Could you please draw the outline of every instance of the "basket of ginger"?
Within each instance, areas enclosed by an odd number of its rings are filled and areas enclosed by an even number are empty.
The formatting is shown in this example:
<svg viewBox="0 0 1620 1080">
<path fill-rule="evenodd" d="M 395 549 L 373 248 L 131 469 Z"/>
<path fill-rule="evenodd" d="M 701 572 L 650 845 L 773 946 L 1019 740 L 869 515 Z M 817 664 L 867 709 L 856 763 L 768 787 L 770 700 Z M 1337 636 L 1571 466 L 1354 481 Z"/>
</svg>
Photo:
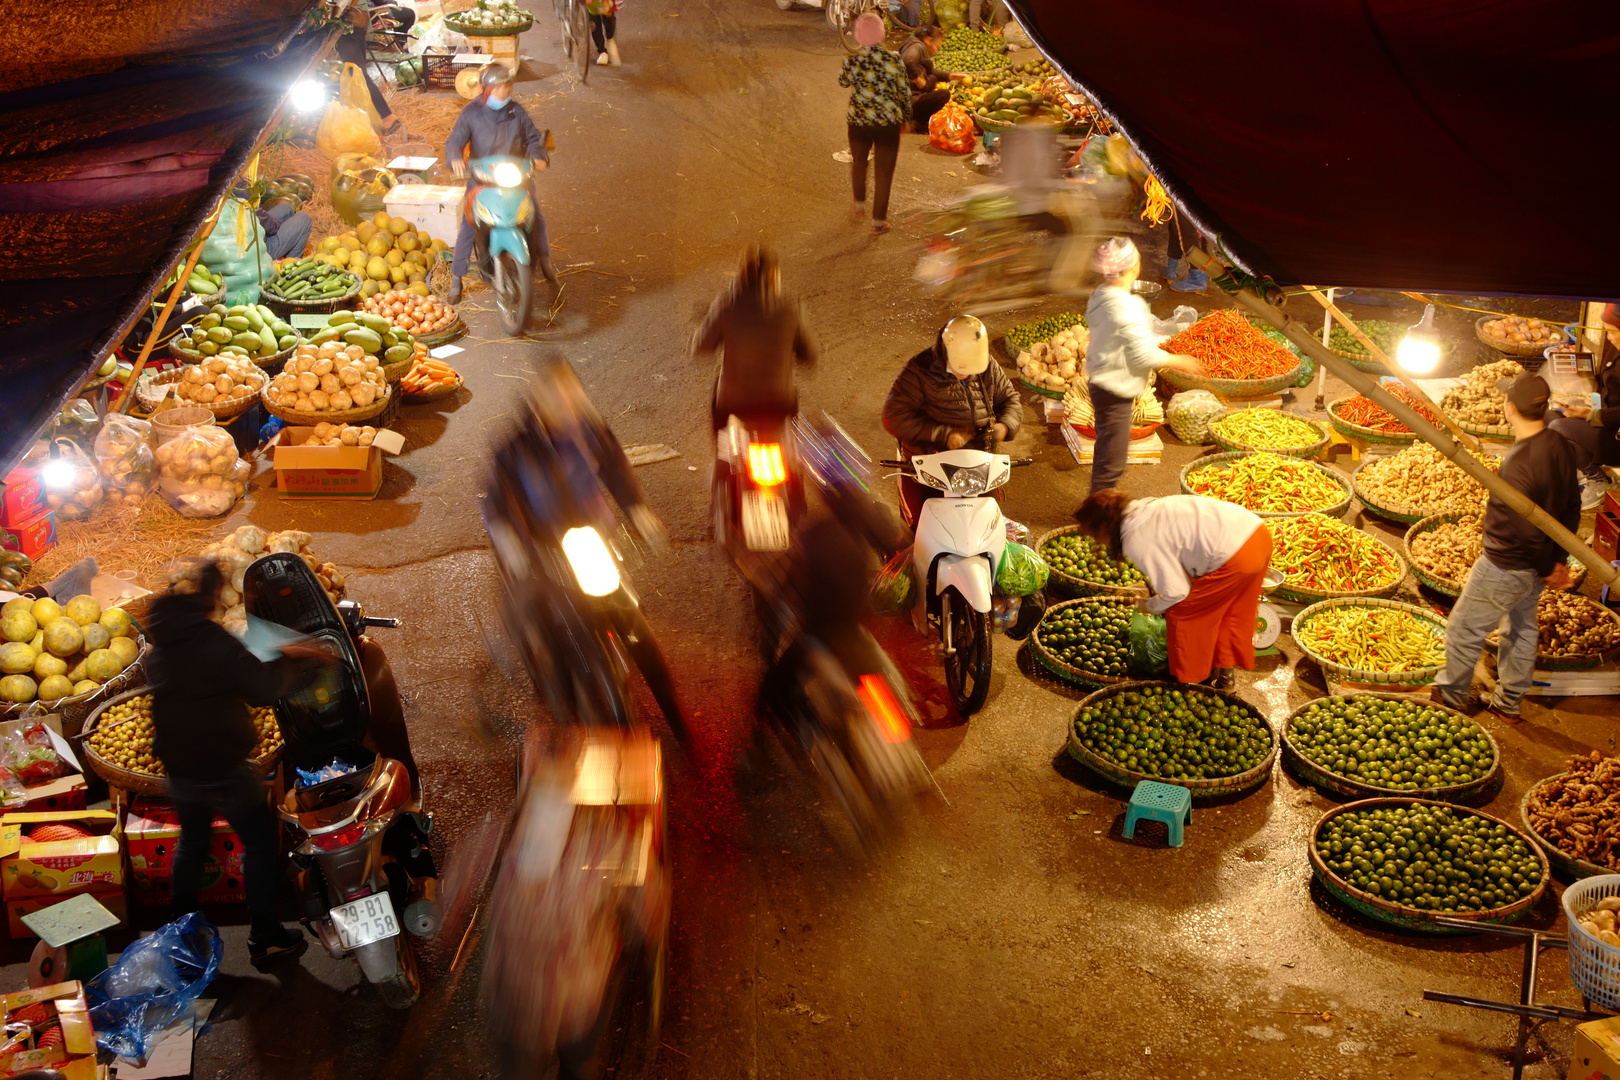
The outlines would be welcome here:
<svg viewBox="0 0 1620 1080">
<path fill-rule="evenodd" d="M 455 393 L 463 384 L 462 376 L 453 368 L 441 361 L 430 358 L 425 358 L 416 363 L 402 378 L 400 387 L 407 401 L 417 403 L 437 400 Z"/>
</svg>

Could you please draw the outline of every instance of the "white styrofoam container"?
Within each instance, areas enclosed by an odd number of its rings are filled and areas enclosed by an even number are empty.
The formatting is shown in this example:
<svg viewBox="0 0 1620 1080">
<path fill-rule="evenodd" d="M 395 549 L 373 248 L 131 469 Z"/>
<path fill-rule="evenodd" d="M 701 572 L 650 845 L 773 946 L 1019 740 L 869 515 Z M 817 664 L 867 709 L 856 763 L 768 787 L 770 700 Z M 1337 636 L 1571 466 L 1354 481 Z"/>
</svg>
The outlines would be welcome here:
<svg viewBox="0 0 1620 1080">
<path fill-rule="evenodd" d="M 434 239 L 441 239 L 453 247 L 458 230 L 465 187 L 461 185 L 402 184 L 393 188 L 385 198 L 385 206 L 390 215 L 401 217 L 414 224 L 419 231 L 425 231 Z"/>
</svg>

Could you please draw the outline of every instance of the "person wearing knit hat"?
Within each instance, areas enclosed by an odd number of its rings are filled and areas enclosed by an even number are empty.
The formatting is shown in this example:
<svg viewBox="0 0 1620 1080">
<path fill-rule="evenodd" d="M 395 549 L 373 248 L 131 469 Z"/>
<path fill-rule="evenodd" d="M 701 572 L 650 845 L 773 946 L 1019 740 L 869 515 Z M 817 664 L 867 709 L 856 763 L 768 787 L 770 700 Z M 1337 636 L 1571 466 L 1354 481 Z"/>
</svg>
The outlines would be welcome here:
<svg viewBox="0 0 1620 1080">
<path fill-rule="evenodd" d="M 1568 439 L 1576 448 L 1577 460 L 1583 480 L 1582 509 L 1594 509 L 1602 505 L 1610 491 L 1619 490 L 1603 467 L 1620 466 L 1620 304 L 1608 303 L 1602 310 L 1600 317 L 1606 331 L 1605 340 L 1592 370 L 1599 398 L 1596 408 L 1590 405 L 1564 406 L 1561 415 L 1550 420 L 1548 427 Z"/>
<path fill-rule="evenodd" d="M 1096 435 L 1089 494 L 1117 487 L 1124 473 L 1129 449 L 1131 410 L 1136 399 L 1147 389 L 1147 380 L 1157 368 L 1166 367 L 1196 373 L 1202 369 L 1192 356 L 1164 352 L 1153 332 L 1149 306 L 1130 290 L 1141 270 L 1140 254 L 1131 239 L 1115 237 L 1102 244 L 1093 256 L 1092 267 L 1103 279 L 1094 291 L 1087 307 L 1087 324 L 1090 336 L 1085 364 Z"/>
<path fill-rule="evenodd" d="M 901 59 L 882 45 L 886 32 L 881 17 L 868 11 L 857 18 L 852 31 L 861 50 L 845 60 L 839 76 L 839 85 L 850 89 L 847 124 L 855 218 L 865 215 L 868 157 L 872 156 L 875 166 L 872 231 L 879 234 L 888 231 L 887 210 L 899 148 L 901 128 L 911 117 L 911 97 Z"/>
</svg>

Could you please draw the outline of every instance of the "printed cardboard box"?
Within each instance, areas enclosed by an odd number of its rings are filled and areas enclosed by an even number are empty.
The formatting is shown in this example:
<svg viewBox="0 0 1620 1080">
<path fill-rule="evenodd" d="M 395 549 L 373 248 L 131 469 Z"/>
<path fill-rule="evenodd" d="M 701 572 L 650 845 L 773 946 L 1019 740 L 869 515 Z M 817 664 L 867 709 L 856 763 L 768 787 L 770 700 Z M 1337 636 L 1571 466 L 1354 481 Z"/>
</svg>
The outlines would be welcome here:
<svg viewBox="0 0 1620 1080">
<path fill-rule="evenodd" d="M 0 996 L 7 1031 L 13 1036 L 0 1052 L 0 1077 L 7 1077 L 31 1070 L 46 1068 L 55 1069 L 69 1080 L 93 1080 L 97 1076 L 95 1036 L 82 983 L 70 981 Z M 44 1031 L 60 1025 L 61 1040 L 50 1039 L 50 1045 L 38 1046 Z"/>
<path fill-rule="evenodd" d="M 122 888 L 124 880 L 120 816 L 111 810 L 74 810 L 41 812 L 12 812 L 0 816 L 0 892 L 7 901 L 48 895 L 60 897 L 82 892 L 100 893 Z M 31 842 L 25 833 L 34 826 L 50 822 L 73 823 L 93 833 L 90 837 L 42 843 Z"/>
<path fill-rule="evenodd" d="M 404 447 L 403 437 L 390 430 L 378 431 L 371 447 L 327 446 L 302 446 L 314 434 L 312 427 L 287 427 L 280 432 L 274 447 L 274 466 L 278 492 L 283 498 L 369 500 L 377 498 L 382 483 L 382 461 L 384 454 L 398 454 Z"/>
<path fill-rule="evenodd" d="M 18 468 L 11 471 L 0 485 L 0 526 L 25 521 L 47 511 L 44 488 L 39 469 L 31 468 Z"/>
<path fill-rule="evenodd" d="M 1620 1017 L 1611 1017 L 1588 1022 L 1577 1027 L 1567 1080 L 1620 1080 Z"/>
<path fill-rule="evenodd" d="M 171 804 L 155 800 L 137 799 L 126 816 L 124 827 L 124 843 L 128 853 L 133 899 L 139 905 L 163 906 L 170 903 L 173 855 L 179 841 L 180 829 L 178 817 Z M 241 903 L 246 899 L 242 842 L 223 818 L 214 818 L 209 850 L 204 862 L 198 899 L 203 904 Z"/>
<path fill-rule="evenodd" d="M 23 520 L 0 526 L 0 548 L 18 552 L 32 559 L 37 559 L 57 544 L 57 529 L 54 511 L 46 510 Z"/>
<path fill-rule="evenodd" d="M 84 810 L 87 804 L 87 784 L 82 774 L 83 770 L 70 744 L 60 733 L 60 715 L 52 713 L 37 717 L 0 723 L 0 734 L 12 731 L 22 732 L 37 722 L 43 724 L 49 736 L 52 747 L 65 766 L 71 770 L 69 774 L 44 782 L 25 786 L 26 801 L 10 809 L 25 812 Z"/>
</svg>

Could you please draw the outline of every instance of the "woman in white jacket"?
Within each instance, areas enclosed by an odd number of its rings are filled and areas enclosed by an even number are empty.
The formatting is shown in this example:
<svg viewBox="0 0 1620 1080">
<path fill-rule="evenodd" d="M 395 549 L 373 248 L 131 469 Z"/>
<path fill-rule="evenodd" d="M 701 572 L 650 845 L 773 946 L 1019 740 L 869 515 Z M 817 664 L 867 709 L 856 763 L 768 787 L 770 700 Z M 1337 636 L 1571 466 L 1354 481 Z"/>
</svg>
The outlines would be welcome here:
<svg viewBox="0 0 1620 1080">
<path fill-rule="evenodd" d="M 1081 530 L 1107 549 L 1115 560 L 1129 558 L 1147 579 L 1154 595 L 1137 601 L 1141 610 L 1165 615 L 1171 675 L 1181 683 L 1205 682 L 1223 688 L 1231 685 L 1231 668 L 1254 669 L 1253 638 L 1262 585 L 1272 552 L 1272 537 L 1257 514 L 1230 503 L 1201 496 L 1183 495 L 1135 500 L 1114 489 L 1090 495 L 1075 515 Z"/>
</svg>

